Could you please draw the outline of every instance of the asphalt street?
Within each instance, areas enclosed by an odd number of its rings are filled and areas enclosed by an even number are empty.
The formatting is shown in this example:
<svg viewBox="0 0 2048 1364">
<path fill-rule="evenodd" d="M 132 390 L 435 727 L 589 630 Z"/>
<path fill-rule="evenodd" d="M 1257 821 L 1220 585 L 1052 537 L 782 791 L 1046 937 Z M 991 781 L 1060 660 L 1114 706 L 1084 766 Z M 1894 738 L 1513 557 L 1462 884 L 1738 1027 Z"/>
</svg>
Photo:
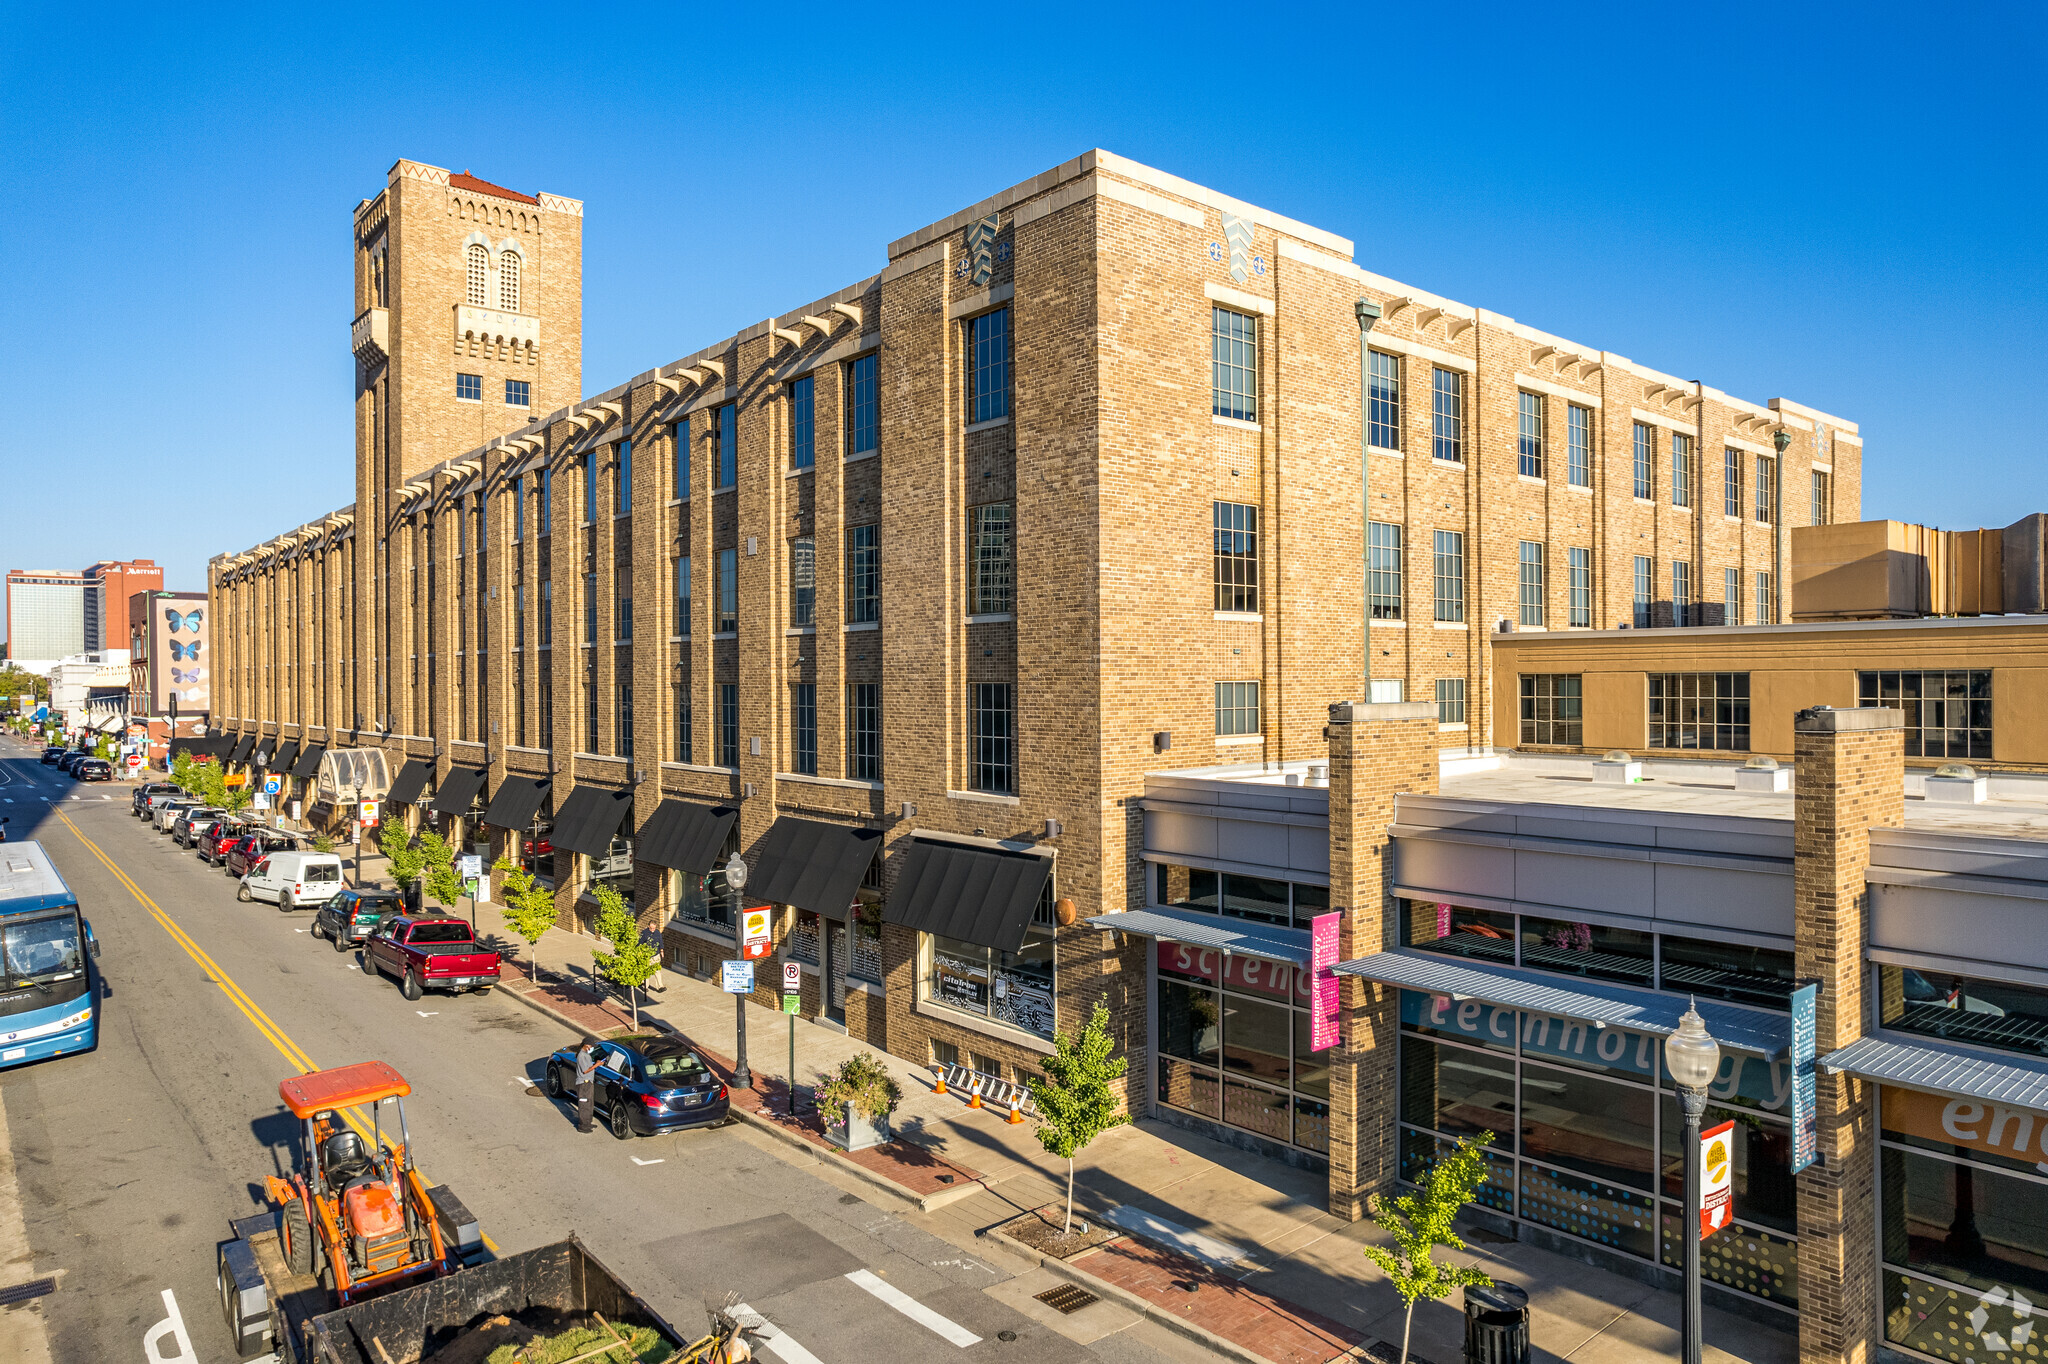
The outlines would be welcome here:
<svg viewBox="0 0 2048 1364">
<path fill-rule="evenodd" d="M 264 1176 L 291 1168 L 298 1132 L 277 1098 L 278 1081 L 306 1069 L 381 1058 L 411 1081 L 407 1112 L 422 1171 L 457 1191 L 500 1253 L 515 1253 L 574 1233 L 682 1331 L 701 1331 L 705 1306 L 733 1290 L 783 1332 L 769 1348 L 787 1364 L 956 1359 L 1153 1361 L 1188 1358 L 1193 1347 L 1143 1322 L 1083 1345 L 1004 1301 L 1005 1263 L 943 1239 L 831 1173 L 789 1163 L 771 1140 L 742 1125 L 627 1142 L 575 1131 L 571 1116 L 532 1087 L 543 1058 L 574 1035 L 507 996 L 426 996 L 415 1005 L 306 930 L 312 915 L 235 901 L 232 881 L 130 815 L 129 784 L 78 786 L 11 739 L 0 741 L 0 808 L 11 840 L 40 840 L 84 905 L 102 947 L 101 1042 L 94 1053 L 0 1072 L 0 1094 L 33 1264 L 0 1267 L 0 1287 L 53 1275 L 58 1287 L 38 1302 L 54 1360 L 151 1361 L 142 1342 L 174 1303 L 200 1362 L 232 1358 L 214 1292 L 215 1247 L 232 1219 L 257 1210 Z"/>
</svg>

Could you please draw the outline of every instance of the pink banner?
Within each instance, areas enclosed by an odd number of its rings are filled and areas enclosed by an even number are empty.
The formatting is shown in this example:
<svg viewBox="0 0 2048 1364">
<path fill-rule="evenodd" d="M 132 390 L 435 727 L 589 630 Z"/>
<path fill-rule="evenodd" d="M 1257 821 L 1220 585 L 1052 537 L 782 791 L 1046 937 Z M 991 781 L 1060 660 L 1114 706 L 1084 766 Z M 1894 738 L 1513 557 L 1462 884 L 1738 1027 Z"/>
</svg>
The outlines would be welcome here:
<svg viewBox="0 0 2048 1364">
<path fill-rule="evenodd" d="M 1310 1028 L 1312 1052 L 1325 1050 L 1340 1044 L 1340 983 L 1333 970 L 1340 958 L 1340 914 L 1333 912 L 1313 917 L 1311 921 L 1311 963 L 1312 995 Z"/>
</svg>

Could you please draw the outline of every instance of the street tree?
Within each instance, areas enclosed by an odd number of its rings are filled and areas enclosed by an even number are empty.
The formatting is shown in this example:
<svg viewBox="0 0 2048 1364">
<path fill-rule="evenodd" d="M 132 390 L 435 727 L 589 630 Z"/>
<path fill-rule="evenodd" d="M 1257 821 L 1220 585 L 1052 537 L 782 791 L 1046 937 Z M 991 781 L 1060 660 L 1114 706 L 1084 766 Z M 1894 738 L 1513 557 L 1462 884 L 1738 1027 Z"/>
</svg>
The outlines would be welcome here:
<svg viewBox="0 0 2048 1364">
<path fill-rule="evenodd" d="M 387 862 L 390 875 L 403 891 L 409 892 L 420 879 L 425 868 L 426 860 L 424 853 L 416 847 L 400 821 L 391 820 L 380 823 L 377 835 L 377 847 Z"/>
<path fill-rule="evenodd" d="M 444 906 L 453 907 L 462 894 L 462 883 L 454 867 L 454 849 L 442 835 L 430 829 L 422 831 L 418 837 L 419 850 L 424 860 L 425 890 Z"/>
<path fill-rule="evenodd" d="M 594 891 L 600 910 L 595 927 L 598 936 L 612 943 L 613 952 L 593 951 L 593 960 L 599 975 L 625 991 L 631 1004 L 634 1030 L 638 1029 L 638 992 L 661 968 L 659 948 L 645 940 L 637 920 L 625 903 L 623 896 L 611 885 L 599 884 Z"/>
<path fill-rule="evenodd" d="M 529 977 L 537 982 L 537 942 L 556 923 L 556 909 L 554 893 L 507 855 L 498 859 L 492 869 L 502 874 L 501 911 L 509 927 L 529 945 Z"/>
<path fill-rule="evenodd" d="M 1392 1239 L 1394 1247 L 1364 1246 L 1361 1252 L 1386 1274 L 1405 1306 L 1401 1364 L 1406 1364 L 1414 1304 L 1419 1300 L 1439 1301 L 1456 1288 L 1490 1285 L 1493 1280 L 1478 1268 L 1437 1263 L 1436 1248 L 1465 1249 L 1466 1245 L 1452 1227 L 1454 1219 L 1489 1175 L 1480 1148 L 1494 1141 L 1490 1130 L 1474 1140 L 1460 1139 L 1453 1152 L 1435 1164 L 1422 1183 L 1420 1195 L 1402 1195 L 1389 1202 L 1376 1193 L 1367 1200 L 1367 1210 L 1374 1223 Z"/>
<path fill-rule="evenodd" d="M 1110 1057 L 1115 1045 L 1110 1035 L 1108 1009 L 1098 1001 L 1085 1028 L 1077 1036 L 1055 1031 L 1055 1053 L 1041 1064 L 1046 1078 L 1027 1081 L 1039 1115 L 1038 1138 L 1047 1152 L 1068 1162 L 1069 1170 L 1064 1234 L 1071 1231 L 1075 1156 L 1104 1131 L 1129 1121 L 1111 1084 L 1126 1075 L 1128 1060 Z"/>
</svg>

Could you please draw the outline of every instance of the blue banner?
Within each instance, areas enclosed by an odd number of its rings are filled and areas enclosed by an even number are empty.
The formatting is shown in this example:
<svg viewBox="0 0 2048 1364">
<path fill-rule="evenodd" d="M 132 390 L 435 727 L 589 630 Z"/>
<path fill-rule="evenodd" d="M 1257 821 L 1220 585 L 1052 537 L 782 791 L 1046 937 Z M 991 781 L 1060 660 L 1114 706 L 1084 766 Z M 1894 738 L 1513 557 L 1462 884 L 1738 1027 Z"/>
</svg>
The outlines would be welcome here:
<svg viewBox="0 0 2048 1364">
<path fill-rule="evenodd" d="M 1808 983 L 1794 990 L 1791 1003 L 1791 1045 L 1790 1049 L 1793 1147 L 1790 1170 L 1795 1175 L 1813 1163 L 1817 1153 L 1816 1126 L 1816 1012 L 1818 983 Z"/>
</svg>

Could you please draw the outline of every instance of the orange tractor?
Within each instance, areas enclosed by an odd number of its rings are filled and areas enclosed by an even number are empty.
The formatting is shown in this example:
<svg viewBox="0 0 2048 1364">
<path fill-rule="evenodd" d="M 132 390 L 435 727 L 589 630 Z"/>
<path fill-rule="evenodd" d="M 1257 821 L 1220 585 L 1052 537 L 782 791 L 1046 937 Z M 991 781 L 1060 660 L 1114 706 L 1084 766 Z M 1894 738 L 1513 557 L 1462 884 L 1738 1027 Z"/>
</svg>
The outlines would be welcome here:
<svg viewBox="0 0 2048 1364">
<path fill-rule="evenodd" d="M 463 1266 L 472 1247 L 459 1244 L 476 1236 L 466 1211 L 449 1218 L 461 1205 L 444 1189 L 428 1190 L 415 1166 L 402 1103 L 411 1086 L 393 1067 L 381 1062 L 364 1063 L 292 1077 L 279 1084 L 280 1097 L 293 1116 L 304 1124 L 301 1166 L 288 1177 L 266 1179 L 267 1194 L 281 1209 L 279 1238 L 286 1267 L 293 1276 L 315 1274 L 342 1305 L 425 1277 L 446 1275 Z M 388 1145 L 380 1127 L 386 1104 L 396 1106 L 398 1141 Z M 351 1108 L 367 1108 L 370 1115 L 369 1138 L 343 1115 Z"/>
</svg>

